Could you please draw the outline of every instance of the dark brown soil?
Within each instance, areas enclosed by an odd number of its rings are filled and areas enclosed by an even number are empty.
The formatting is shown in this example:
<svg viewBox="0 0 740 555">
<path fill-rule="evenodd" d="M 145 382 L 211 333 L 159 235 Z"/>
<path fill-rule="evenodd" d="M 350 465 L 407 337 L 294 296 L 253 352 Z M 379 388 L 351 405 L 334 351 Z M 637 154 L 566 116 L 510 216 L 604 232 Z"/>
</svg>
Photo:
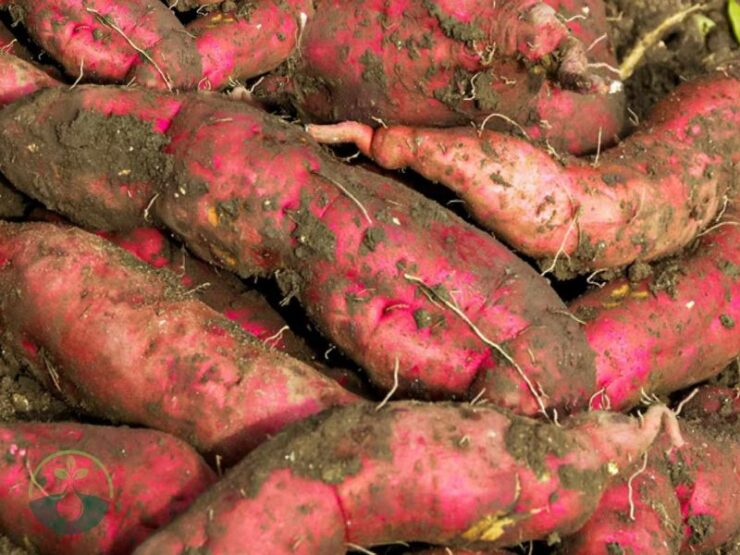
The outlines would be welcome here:
<svg viewBox="0 0 740 555">
<path fill-rule="evenodd" d="M 659 99 L 682 82 L 697 76 L 740 56 L 740 46 L 732 36 L 726 11 L 727 0 L 712 0 L 705 2 L 694 0 L 606 0 L 608 16 L 610 20 L 611 36 L 620 62 L 639 39 L 670 16 L 692 5 L 707 4 L 711 9 L 691 14 L 680 24 L 668 30 L 662 39 L 646 52 L 641 64 L 630 79 L 625 83 L 630 109 L 640 118 L 644 117 L 652 105 Z"/>
</svg>

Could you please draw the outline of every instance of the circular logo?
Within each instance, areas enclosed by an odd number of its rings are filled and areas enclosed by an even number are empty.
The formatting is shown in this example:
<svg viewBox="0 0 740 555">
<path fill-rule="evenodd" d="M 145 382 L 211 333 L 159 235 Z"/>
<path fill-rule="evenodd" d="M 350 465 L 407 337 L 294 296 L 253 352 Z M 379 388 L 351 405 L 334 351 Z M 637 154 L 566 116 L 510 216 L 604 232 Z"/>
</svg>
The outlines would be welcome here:
<svg viewBox="0 0 740 555">
<path fill-rule="evenodd" d="M 102 520 L 112 504 L 114 491 L 110 473 L 98 458 L 88 453 L 78 450 L 60 450 L 46 457 L 31 474 L 31 480 L 29 486 L 29 507 L 39 522 L 59 535 L 66 535 L 83 533 L 97 526 Z"/>
</svg>

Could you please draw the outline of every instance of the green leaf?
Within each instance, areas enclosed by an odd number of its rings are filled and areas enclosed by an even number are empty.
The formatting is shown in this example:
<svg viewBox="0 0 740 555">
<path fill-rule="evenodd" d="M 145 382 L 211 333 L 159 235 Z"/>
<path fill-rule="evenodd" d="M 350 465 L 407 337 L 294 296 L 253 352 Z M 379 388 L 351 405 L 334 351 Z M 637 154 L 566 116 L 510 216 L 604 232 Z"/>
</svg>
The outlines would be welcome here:
<svg viewBox="0 0 740 555">
<path fill-rule="evenodd" d="M 728 15 L 731 27 L 732 27 L 736 40 L 740 42 L 740 0 L 729 0 L 728 5 Z"/>
</svg>

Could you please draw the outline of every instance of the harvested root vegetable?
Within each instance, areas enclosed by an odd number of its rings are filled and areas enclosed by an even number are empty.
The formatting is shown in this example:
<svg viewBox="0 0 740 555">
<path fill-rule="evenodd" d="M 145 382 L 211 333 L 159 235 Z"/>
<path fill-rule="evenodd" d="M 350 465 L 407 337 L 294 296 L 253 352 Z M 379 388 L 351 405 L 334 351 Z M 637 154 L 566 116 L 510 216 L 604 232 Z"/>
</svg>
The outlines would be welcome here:
<svg viewBox="0 0 740 555">
<path fill-rule="evenodd" d="M 284 352 L 293 357 L 306 361 L 313 359 L 313 354 L 303 340 L 293 333 L 281 315 L 256 291 L 248 289 L 234 275 L 223 273 L 219 274 L 208 265 L 193 257 L 182 248 L 177 247 L 155 228 L 138 228 L 130 232 L 110 233 L 101 233 L 102 236 L 156 268 L 168 268 L 179 277 L 181 285 L 186 289 L 193 292 L 197 298 L 215 310 L 221 313 L 268 346 Z"/>
<path fill-rule="evenodd" d="M 619 414 L 591 412 L 571 419 L 561 427 L 515 416 L 490 408 L 398 402 L 379 410 L 365 404 L 331 411 L 298 424 L 248 455 L 229 475 L 197 500 L 188 511 L 137 549 L 136 555 L 182 553 L 203 548 L 213 554 L 245 552 L 250 545 L 260 545 L 261 552 L 311 554 L 344 552 L 346 542 L 362 546 L 412 540 L 477 549 L 511 545 L 555 533 L 563 535 L 578 530 L 595 509 L 611 473 L 627 467 L 651 446 L 665 420 L 678 446 L 681 442 L 674 416 L 663 407 L 651 407 L 642 422 Z"/>
<path fill-rule="evenodd" d="M 159 96 L 155 93 L 103 87 L 79 87 L 72 91 L 47 91 L 0 112 L 0 168 L 18 188 L 85 226 L 112 229 L 137 227 L 146 211 L 181 237 L 192 253 L 243 276 L 276 274 L 287 298 L 296 296 L 324 334 L 366 370 L 377 385 L 396 394 L 470 398 L 480 394 L 500 404 L 528 414 L 554 407 L 561 412 L 585 405 L 595 386 L 592 356 L 583 332 L 546 281 L 497 241 L 393 180 L 337 162 L 298 128 L 250 106 L 201 95 Z"/>
<path fill-rule="evenodd" d="M 729 435 L 720 429 L 682 422 L 682 433 L 686 443 L 680 448 L 671 449 L 668 440 L 662 437 L 646 454 L 641 462 L 621 475 L 620 481 L 606 489 L 597 510 L 586 525 L 565 541 L 563 553 L 569 555 L 609 555 L 620 552 L 626 555 L 692 553 L 709 553 L 729 541 L 740 532 L 740 473 L 736 465 L 740 457 L 740 436 L 737 428 Z"/>
<path fill-rule="evenodd" d="M 494 112 L 503 117 L 487 120 L 492 128 L 508 129 L 512 119 L 528 127 L 531 134 L 575 153 L 595 148 L 600 133 L 606 143 L 622 129 L 623 96 L 619 88 L 606 95 L 607 81 L 595 74 L 594 65 L 615 65 L 614 55 L 600 38 L 608 30 L 602 1 L 580 0 L 575 2 L 518 0 L 498 4 L 480 0 L 464 2 L 411 0 L 389 3 L 384 1 L 294 0 L 263 0 L 236 11 L 210 14 L 189 24 L 188 31 L 196 35 L 205 77 L 200 86 L 223 87 L 231 79 L 251 77 L 271 70 L 290 55 L 284 75 L 272 75 L 254 88 L 257 95 L 269 101 L 276 91 L 280 97 L 287 95 L 305 118 L 326 122 L 354 118 L 375 126 L 379 121 L 417 125 L 467 125 L 471 120 L 480 123 Z M 586 53 L 588 44 L 594 46 L 591 60 Z M 562 20 L 577 15 L 569 27 Z M 590 17 L 583 19 L 582 8 L 588 8 Z M 602 94 L 579 94 L 597 89 Z"/>
<path fill-rule="evenodd" d="M 556 160 L 550 154 L 518 138 L 470 128 L 416 128 L 397 126 L 376 129 L 354 121 L 325 126 L 308 126 L 313 137 L 324 143 L 351 142 L 385 169 L 411 168 L 431 181 L 440 182 L 460 195 L 477 221 L 523 253 L 543 260 L 541 266 L 566 275 L 620 266 L 670 255 L 689 243 L 716 216 L 729 189 L 737 185 L 733 161 L 740 161 L 740 64 L 732 75 L 721 73 L 682 85 L 656 106 L 651 117 L 636 134 L 599 156 L 598 164 L 576 159 Z"/>
<path fill-rule="evenodd" d="M 41 553 L 86 554 L 128 554 L 147 537 L 189 506 L 198 495 L 215 481 L 214 473 L 191 447 L 181 441 L 161 432 L 68 423 L 7 423 L 0 426 L 0 449 L 3 454 L 0 464 L 0 529 L 20 545 L 38 549 Z"/>
<path fill-rule="evenodd" d="M 104 0 L 7 0 L 0 5 L 15 8 L 31 37 L 53 57 L 60 62 L 71 76 L 83 76 L 89 80 L 104 82 L 134 82 L 143 86 L 164 89 L 193 89 L 201 79 L 201 64 L 194 40 L 172 12 L 160 1 L 126 0 L 112 2 Z"/>
<path fill-rule="evenodd" d="M 626 470 L 620 480 L 606 489 L 596 510 L 586 525 L 572 536 L 565 539 L 559 552 L 565 555 L 611 555 L 615 553 L 626 555 L 674 555 L 678 553 L 683 539 L 681 508 L 670 479 L 667 465 L 657 449 L 654 457 L 644 470 L 639 464 Z"/>
<path fill-rule="evenodd" d="M 586 322 L 584 329 L 596 356 L 598 394 L 591 399 L 593 407 L 623 410 L 636 405 L 645 394 L 663 394 L 683 389 L 717 374 L 740 353 L 740 212 L 728 210 L 725 221 L 702 237 L 692 253 L 667 265 L 659 275 L 636 282 L 620 279 L 585 294 L 570 305 L 571 312 Z"/>
<path fill-rule="evenodd" d="M 356 398 L 306 364 L 268 348 L 215 311 L 185 293 L 170 274 L 158 274 L 129 254 L 103 239 L 74 228 L 36 223 L 0 225 L 0 324 L 4 346 L 29 366 L 36 376 L 71 405 L 104 418 L 147 425 L 185 439 L 201 451 L 218 454 L 231 463 L 285 425 L 331 406 L 354 402 Z"/>
<path fill-rule="evenodd" d="M 39 90 L 59 85 L 60 83 L 32 64 L 14 55 L 5 52 L 0 49 L 0 107 L 13 102 Z"/>
<path fill-rule="evenodd" d="M 197 19 L 187 26 L 187 31 L 196 37 L 196 43 L 203 69 L 203 78 L 199 84 L 200 89 L 222 88 L 235 79 L 246 78 L 271 71 L 288 58 L 297 46 L 303 27 L 314 12 L 311 0 L 262 0 L 244 4 L 233 11 L 215 11 Z"/>
</svg>

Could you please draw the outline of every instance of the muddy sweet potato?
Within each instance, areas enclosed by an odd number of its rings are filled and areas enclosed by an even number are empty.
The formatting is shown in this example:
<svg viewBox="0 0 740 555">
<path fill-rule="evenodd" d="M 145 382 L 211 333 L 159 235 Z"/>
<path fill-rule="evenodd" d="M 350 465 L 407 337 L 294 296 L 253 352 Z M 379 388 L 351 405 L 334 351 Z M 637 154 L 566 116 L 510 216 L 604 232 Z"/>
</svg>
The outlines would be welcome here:
<svg viewBox="0 0 740 555">
<path fill-rule="evenodd" d="M 122 427 L 93 426 L 74 423 L 4 423 L 0 429 L 0 530 L 19 544 L 38 549 L 40 553 L 88 554 L 127 554 L 147 537 L 189 506 L 195 498 L 215 481 L 214 473 L 191 447 L 169 435 L 150 430 L 138 430 Z"/>
<path fill-rule="evenodd" d="M 31 63 L 0 49 L 0 107 L 13 102 L 39 90 L 59 85 L 57 81 Z"/>
<path fill-rule="evenodd" d="M 603 2 L 592 0 L 538 2 L 530 0 L 518 0 L 499 4 L 478 0 L 463 3 L 405 0 L 401 2 L 321 0 L 317 2 L 264 0 L 227 13 L 214 12 L 189 24 L 188 31 L 196 35 L 205 76 L 201 86 L 219 88 L 231 80 L 263 74 L 291 55 L 281 74 L 269 76 L 255 87 L 255 93 L 267 103 L 286 96 L 305 118 L 325 122 L 354 118 L 375 126 L 380 121 L 413 125 L 466 125 L 471 121 L 481 122 L 493 112 L 505 117 L 487 120 L 491 128 L 508 128 L 507 117 L 525 125 L 536 138 L 549 139 L 555 146 L 575 152 L 594 149 L 599 135 L 609 143 L 622 126 L 623 96 L 617 85 L 608 95 L 604 78 L 596 76 L 594 66 L 616 64 L 607 40 L 596 40 L 607 32 Z M 578 94 L 583 91 L 598 88 L 602 94 Z M 588 58 L 585 51 L 588 45 L 594 46 Z M 577 128 L 571 121 L 579 116 Z"/>
<path fill-rule="evenodd" d="M 617 482 L 606 490 L 596 511 L 586 525 L 563 543 L 562 555 L 609 555 L 620 552 L 626 555 L 692 553 L 710 553 L 740 533 L 740 474 L 736 465 L 740 452 L 740 438 L 735 427 L 734 434 L 684 421 L 681 425 L 685 445 L 672 450 L 662 438 L 649 450 L 645 459 L 623 474 Z"/>
<path fill-rule="evenodd" d="M 320 148 L 301 130 L 250 106 L 196 94 L 173 97 L 106 87 L 79 87 L 72 91 L 47 91 L 28 102 L 16 104 L 0 113 L 0 168 L 17 187 L 83 225 L 95 228 L 132 228 L 142 224 L 145 211 L 178 234 L 196 256 L 244 276 L 275 274 L 288 299 L 296 295 L 323 333 L 361 365 L 381 388 L 391 389 L 398 377 L 398 394 L 469 398 L 480 394 L 514 410 L 532 413 L 550 406 L 566 411 L 585 404 L 595 385 L 591 354 L 579 325 L 566 314 L 564 304 L 540 276 L 491 237 L 390 178 L 339 163 Z"/>
<path fill-rule="evenodd" d="M 599 289 L 587 293 L 569 305 L 571 312 L 586 322 L 584 329 L 596 356 L 598 394 L 592 398 L 592 406 L 623 410 L 638 404 L 643 394 L 665 394 L 690 386 L 718 373 L 740 353 L 740 228 L 738 211 L 728 210 L 724 221 L 701 238 L 691 253 L 681 257 L 659 269 L 657 275 L 634 282 L 624 279 L 616 280 Z"/>
<path fill-rule="evenodd" d="M 128 0 L 114 2 L 107 0 L 5 0 L 0 6 L 14 8 L 31 37 L 64 67 L 69 75 L 76 77 L 82 74 L 85 79 L 101 82 L 135 82 L 142 86 L 171 89 L 193 89 L 201 79 L 200 58 L 196 49 L 194 39 L 188 35 L 176 16 L 160 1 Z"/>
<path fill-rule="evenodd" d="M 221 455 L 229 463 L 290 422 L 337 404 L 353 402 L 355 397 L 307 365 L 267 347 L 214 310 L 185 293 L 170 273 L 158 274 L 126 252 L 103 239 L 77 229 L 40 223 L 0 225 L 0 324 L 4 346 L 71 405 L 104 418 L 147 425 L 184 438 L 201 451 Z"/>
<path fill-rule="evenodd" d="M 542 268 L 552 268 L 555 258 L 564 274 L 588 272 L 661 257 L 683 248 L 715 217 L 730 189 L 737 186 L 733 161 L 740 160 L 740 64 L 734 74 L 721 73 L 680 86 L 655 108 L 651 118 L 643 124 L 642 129 L 619 145 L 601 154 L 598 163 L 575 159 L 558 160 L 524 140 L 497 133 L 466 128 L 415 128 L 399 126 L 374 129 L 364 124 L 349 122 L 326 126 L 309 126 L 309 132 L 322 143 L 351 142 L 386 169 L 410 168 L 429 179 L 443 184 L 459 194 L 476 220 L 519 251 L 542 260 Z"/>
<path fill-rule="evenodd" d="M 135 554 L 175 554 L 201 549 L 214 553 L 249 553 L 252 545 L 270 553 L 323 554 L 343 553 L 346 542 L 362 546 L 412 540 L 476 549 L 512 545 L 554 533 L 565 534 L 577 531 L 595 508 L 611 474 L 623 469 L 650 447 L 665 420 L 679 446 L 674 416 L 663 407 L 652 407 L 642 422 L 619 414 L 591 412 L 569 420 L 562 428 L 488 408 L 397 402 L 377 411 L 375 406 L 361 405 L 330 411 L 296 425 L 251 453 L 224 479 L 198 499 L 187 512 L 141 546 Z"/>
</svg>

